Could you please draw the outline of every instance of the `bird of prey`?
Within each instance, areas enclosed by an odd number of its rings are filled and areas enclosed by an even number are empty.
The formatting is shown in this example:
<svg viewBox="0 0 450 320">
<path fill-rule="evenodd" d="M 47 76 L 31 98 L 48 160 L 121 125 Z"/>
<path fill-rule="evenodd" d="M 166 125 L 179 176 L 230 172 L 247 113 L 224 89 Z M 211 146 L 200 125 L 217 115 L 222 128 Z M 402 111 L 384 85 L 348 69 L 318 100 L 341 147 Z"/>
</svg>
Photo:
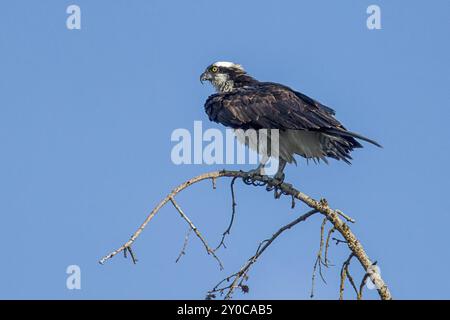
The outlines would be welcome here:
<svg viewBox="0 0 450 320">
<path fill-rule="evenodd" d="M 335 111 L 313 99 L 282 84 L 270 82 L 261 82 L 248 75 L 241 65 L 230 62 L 221 61 L 209 65 L 199 78 L 201 82 L 208 81 L 214 86 L 216 93 L 209 96 L 205 103 L 205 110 L 210 120 L 231 128 L 244 130 L 278 129 L 279 135 L 279 166 L 274 178 L 284 181 L 284 175 L 283 171 L 287 163 L 296 163 L 294 156 L 299 155 L 307 159 L 311 159 L 315 162 L 323 161 L 328 163 L 327 157 L 343 161 L 349 164 L 351 159 L 350 153 L 355 148 L 363 148 L 356 138 L 381 147 L 377 142 L 361 135 L 347 130 L 335 117 Z M 255 170 L 251 170 L 252 174 L 262 175 L 264 166 L 268 159 L 266 156 Z M 239 140 L 251 147 L 247 139 Z M 256 149 L 255 144 L 252 149 Z M 269 151 L 269 156 L 273 156 Z"/>
</svg>

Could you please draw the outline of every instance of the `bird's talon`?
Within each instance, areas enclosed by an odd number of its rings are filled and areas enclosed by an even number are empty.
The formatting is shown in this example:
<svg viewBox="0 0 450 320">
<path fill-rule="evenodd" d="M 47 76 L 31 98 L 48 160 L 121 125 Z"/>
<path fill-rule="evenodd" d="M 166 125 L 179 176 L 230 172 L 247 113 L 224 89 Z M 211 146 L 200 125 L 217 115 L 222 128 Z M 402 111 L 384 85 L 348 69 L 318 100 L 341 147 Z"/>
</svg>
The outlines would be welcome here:
<svg viewBox="0 0 450 320">
<path fill-rule="evenodd" d="M 284 173 L 278 174 L 278 173 L 274 175 L 273 179 L 277 181 L 276 185 L 278 186 L 284 183 L 285 175 Z"/>
</svg>

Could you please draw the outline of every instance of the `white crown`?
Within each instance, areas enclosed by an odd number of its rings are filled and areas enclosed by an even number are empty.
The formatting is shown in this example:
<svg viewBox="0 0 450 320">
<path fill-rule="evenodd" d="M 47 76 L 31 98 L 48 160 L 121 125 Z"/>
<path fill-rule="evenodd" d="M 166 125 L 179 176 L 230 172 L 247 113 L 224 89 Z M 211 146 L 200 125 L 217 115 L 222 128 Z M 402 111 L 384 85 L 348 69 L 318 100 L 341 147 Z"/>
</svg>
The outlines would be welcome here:
<svg viewBox="0 0 450 320">
<path fill-rule="evenodd" d="M 215 63 L 214 62 L 213 66 L 229 68 L 234 68 L 238 69 L 242 71 L 244 71 L 243 67 L 241 65 L 233 63 L 234 62 L 220 61 L 219 61 Z"/>
</svg>

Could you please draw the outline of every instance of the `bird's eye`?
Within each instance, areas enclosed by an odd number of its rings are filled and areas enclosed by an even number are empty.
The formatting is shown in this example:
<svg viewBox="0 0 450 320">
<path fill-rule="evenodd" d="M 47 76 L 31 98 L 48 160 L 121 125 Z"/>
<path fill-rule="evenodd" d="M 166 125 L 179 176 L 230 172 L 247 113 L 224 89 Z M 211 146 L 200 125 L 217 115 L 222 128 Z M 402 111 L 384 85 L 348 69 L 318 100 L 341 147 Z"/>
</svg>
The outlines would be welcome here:
<svg viewBox="0 0 450 320">
<path fill-rule="evenodd" d="M 216 73 L 218 71 L 218 67 L 214 66 L 213 67 L 212 66 L 210 70 L 214 73 Z"/>
</svg>

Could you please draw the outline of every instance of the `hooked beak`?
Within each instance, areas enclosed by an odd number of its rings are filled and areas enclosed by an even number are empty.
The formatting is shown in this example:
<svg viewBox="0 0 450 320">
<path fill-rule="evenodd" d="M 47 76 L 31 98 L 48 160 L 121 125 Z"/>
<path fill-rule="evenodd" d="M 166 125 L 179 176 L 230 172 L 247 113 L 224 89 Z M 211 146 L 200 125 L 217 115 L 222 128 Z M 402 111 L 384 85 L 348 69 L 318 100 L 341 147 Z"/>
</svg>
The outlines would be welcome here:
<svg viewBox="0 0 450 320">
<path fill-rule="evenodd" d="M 205 72 L 201 74 L 200 79 L 200 81 L 203 85 L 203 81 L 208 81 L 212 79 L 212 78 L 209 72 L 205 71 Z"/>
</svg>

